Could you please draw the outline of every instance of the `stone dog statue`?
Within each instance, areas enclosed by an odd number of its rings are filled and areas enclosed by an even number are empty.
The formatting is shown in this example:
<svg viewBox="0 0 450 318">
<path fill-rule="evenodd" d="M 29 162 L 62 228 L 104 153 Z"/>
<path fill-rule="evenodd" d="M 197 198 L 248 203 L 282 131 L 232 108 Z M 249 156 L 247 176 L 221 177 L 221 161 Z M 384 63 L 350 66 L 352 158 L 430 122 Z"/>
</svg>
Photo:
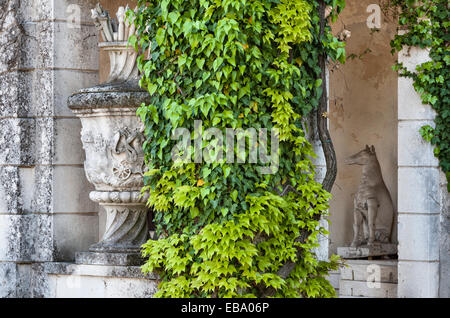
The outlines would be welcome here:
<svg viewBox="0 0 450 318">
<path fill-rule="evenodd" d="M 365 149 L 347 158 L 345 163 L 349 165 L 363 165 L 363 170 L 362 175 L 354 201 L 354 226 L 353 224 L 354 236 L 350 247 L 357 247 L 366 244 L 371 245 L 375 242 L 386 243 L 390 243 L 394 217 L 394 208 L 390 194 L 383 180 L 379 163 L 375 151 L 375 147 L 366 145 Z M 363 225 L 363 240 L 361 240 L 361 225 Z"/>
</svg>

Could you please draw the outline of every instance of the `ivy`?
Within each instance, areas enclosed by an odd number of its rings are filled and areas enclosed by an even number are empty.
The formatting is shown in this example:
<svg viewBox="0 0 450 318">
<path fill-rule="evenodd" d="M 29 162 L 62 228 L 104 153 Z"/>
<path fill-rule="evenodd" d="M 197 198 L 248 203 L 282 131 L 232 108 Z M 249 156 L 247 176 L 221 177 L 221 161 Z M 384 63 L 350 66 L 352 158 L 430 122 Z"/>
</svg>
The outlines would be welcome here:
<svg viewBox="0 0 450 318">
<path fill-rule="evenodd" d="M 430 61 L 418 65 L 414 71 L 408 70 L 402 63 L 398 63 L 393 67 L 401 76 L 411 78 L 415 89 L 420 95 L 423 103 L 431 105 L 436 113 L 434 128 L 428 125 L 421 128 L 420 132 L 424 139 L 434 145 L 434 154 L 439 160 L 440 166 L 446 175 L 448 192 L 450 189 L 450 111 L 449 102 L 450 88 L 449 73 L 450 53 L 448 28 L 450 24 L 449 19 L 449 2 L 445 0 L 405 1 L 393 0 L 390 5 L 399 10 L 399 23 L 401 27 L 407 30 L 404 34 L 397 35 L 391 43 L 393 53 L 401 50 L 405 47 L 416 47 L 429 50 Z"/>
<path fill-rule="evenodd" d="M 318 245 L 318 237 L 327 233 L 318 220 L 327 214 L 330 196 L 314 178 L 313 148 L 305 136 L 303 117 L 317 107 L 324 88 L 318 59 L 324 54 L 334 60 L 345 61 L 344 44 L 333 36 L 328 25 L 322 37 L 320 30 L 319 1 L 289 0 L 175 0 L 149 1 L 139 0 L 137 11 L 128 11 L 128 17 L 136 26 L 137 34 L 129 43 L 146 54 L 139 55 L 138 64 L 142 77 L 139 84 L 151 94 L 151 103 L 140 107 L 137 112 L 144 123 L 147 140 L 144 145 L 148 170 L 145 174 L 143 192 L 149 192 L 148 204 L 154 211 L 158 240 L 149 240 L 143 247 L 143 254 L 147 259 L 143 272 L 158 272 L 162 277 L 156 297 L 333 297 L 336 292 L 325 278 L 329 271 L 338 268 L 338 259 L 334 256 L 328 261 L 319 261 L 313 251 Z M 203 131 L 214 126 L 225 135 L 226 129 L 266 129 L 279 134 L 279 167 L 271 174 L 262 174 L 259 168 L 264 162 L 250 163 L 248 150 L 242 163 L 223 160 L 211 163 L 192 160 L 182 163 L 172 161 L 172 151 L 178 142 L 171 137 L 176 128 L 186 128 L 195 139 L 196 123 L 201 120 Z M 324 2 L 333 8 L 332 19 L 343 9 L 344 1 L 329 0 Z M 286 276 L 280 273 L 287 261 L 296 264 Z M 207 150 L 208 142 L 202 140 L 200 150 Z M 268 146 L 274 151 L 274 146 L 269 139 Z M 197 156 L 194 146 L 189 149 Z"/>
</svg>

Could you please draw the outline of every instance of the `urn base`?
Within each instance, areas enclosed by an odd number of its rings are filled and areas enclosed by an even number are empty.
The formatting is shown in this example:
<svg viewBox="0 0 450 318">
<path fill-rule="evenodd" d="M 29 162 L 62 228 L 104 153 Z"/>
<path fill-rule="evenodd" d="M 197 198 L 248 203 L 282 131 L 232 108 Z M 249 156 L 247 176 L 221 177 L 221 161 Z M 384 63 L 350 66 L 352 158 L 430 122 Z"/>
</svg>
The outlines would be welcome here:
<svg viewBox="0 0 450 318">
<path fill-rule="evenodd" d="M 75 264 L 94 265 L 104 265 L 127 266 L 138 266 L 143 265 L 145 261 L 139 252 L 131 253 L 133 252 L 122 252 L 118 253 L 106 252 L 77 252 L 75 258 Z"/>
</svg>

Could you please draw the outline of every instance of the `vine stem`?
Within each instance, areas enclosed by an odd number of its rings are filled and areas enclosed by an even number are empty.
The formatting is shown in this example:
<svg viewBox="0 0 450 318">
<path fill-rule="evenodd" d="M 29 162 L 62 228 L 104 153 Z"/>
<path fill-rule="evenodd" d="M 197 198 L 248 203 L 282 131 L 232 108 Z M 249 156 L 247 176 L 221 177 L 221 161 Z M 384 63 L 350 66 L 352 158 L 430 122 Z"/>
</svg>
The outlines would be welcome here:
<svg viewBox="0 0 450 318">
<path fill-rule="evenodd" d="M 330 193 L 331 191 L 337 176 L 337 161 L 334 147 L 328 128 L 328 119 L 322 115 L 328 112 L 328 107 L 327 76 L 327 67 L 326 69 L 327 55 L 323 50 L 319 57 L 319 65 L 321 69 L 321 77 L 324 89 L 318 105 L 316 116 L 317 116 L 317 125 L 319 138 L 321 142 L 326 162 L 326 174 L 322 183 L 323 188 Z M 319 4 L 320 30 L 320 39 L 324 36 L 326 24 L 325 11 L 326 5 L 324 1 L 320 1 Z"/>
<path fill-rule="evenodd" d="M 324 189 L 329 192 L 331 191 L 337 175 L 337 161 L 333 143 L 330 136 L 327 123 L 327 118 L 321 115 L 327 111 L 328 105 L 327 82 L 327 70 L 326 68 L 327 56 L 324 50 L 319 57 L 319 63 L 322 71 L 321 76 L 324 89 L 318 105 L 316 116 L 317 116 L 317 125 L 319 137 L 321 142 L 325 157 L 327 170 L 326 175 L 322 184 Z M 319 4 L 320 30 L 320 39 L 324 35 L 326 23 L 325 13 L 326 5 L 324 1 L 320 1 Z M 284 279 L 287 278 L 295 267 L 296 263 L 289 261 L 278 270 L 277 275 Z M 276 290 L 272 288 L 268 288 L 263 294 L 263 297 L 272 297 L 276 294 Z M 311 233 L 304 231 L 296 240 L 296 242 L 304 242 Z M 302 248 L 297 248 L 297 258 L 301 257 Z M 317 220 L 320 219 L 321 215 L 316 215 Z"/>
</svg>

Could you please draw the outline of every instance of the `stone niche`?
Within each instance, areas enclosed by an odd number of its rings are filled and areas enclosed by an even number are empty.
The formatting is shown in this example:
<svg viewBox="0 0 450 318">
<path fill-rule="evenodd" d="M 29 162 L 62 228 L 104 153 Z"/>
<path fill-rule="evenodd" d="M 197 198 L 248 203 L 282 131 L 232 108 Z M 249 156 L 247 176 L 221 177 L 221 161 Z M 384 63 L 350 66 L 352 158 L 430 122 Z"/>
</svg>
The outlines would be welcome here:
<svg viewBox="0 0 450 318">
<path fill-rule="evenodd" d="M 333 33 L 338 35 L 344 28 L 351 31 L 351 37 L 347 39 L 347 56 L 354 54 L 359 57 L 348 59 L 345 65 L 341 65 L 337 68 L 330 67 L 329 125 L 336 152 L 338 167 L 338 175 L 332 191 L 333 196 L 330 208 L 330 253 L 336 253 L 338 247 L 349 246 L 352 241 L 353 231 L 353 203 L 362 174 L 362 167 L 345 164 L 345 159 L 363 149 L 366 144 L 375 146 L 384 181 L 392 199 L 395 212 L 397 209 L 397 75 L 391 68 L 395 61 L 396 57 L 391 55 L 390 41 L 396 33 L 396 24 L 386 18 L 381 14 L 381 28 L 377 31 L 371 30 L 367 24 L 367 20 L 371 13 L 367 11 L 371 4 L 380 4 L 379 1 L 363 0 L 349 2 L 337 21 L 333 26 Z M 397 224 L 394 220 L 394 239 L 396 235 Z"/>
<path fill-rule="evenodd" d="M 385 254 L 394 254 L 393 259 L 397 253 L 397 145 L 398 117 L 397 113 L 398 79 L 397 74 L 391 68 L 397 58 L 391 54 L 390 42 L 397 32 L 395 21 L 390 20 L 381 13 L 381 24 L 377 30 L 371 29 L 367 22 L 374 5 L 381 5 L 381 1 L 364 0 L 348 2 L 346 7 L 333 27 L 333 33 L 338 34 L 345 29 L 350 31 L 351 35 L 346 41 L 346 53 L 348 58 L 346 64 L 335 67 L 330 65 L 329 88 L 329 126 L 336 152 L 338 167 L 337 179 L 332 191 L 333 198 L 330 203 L 330 218 L 329 254 L 342 254 L 348 266 L 340 270 L 339 289 L 339 297 L 397 297 L 397 261 L 385 259 Z M 387 246 L 375 245 L 356 248 L 349 247 L 353 241 L 354 201 L 362 175 L 362 166 L 346 165 L 346 158 L 364 149 L 366 145 L 374 145 L 384 182 L 392 200 L 394 215 L 392 239 L 393 244 Z M 374 285 L 369 282 L 368 277 L 374 277 Z"/>
</svg>

